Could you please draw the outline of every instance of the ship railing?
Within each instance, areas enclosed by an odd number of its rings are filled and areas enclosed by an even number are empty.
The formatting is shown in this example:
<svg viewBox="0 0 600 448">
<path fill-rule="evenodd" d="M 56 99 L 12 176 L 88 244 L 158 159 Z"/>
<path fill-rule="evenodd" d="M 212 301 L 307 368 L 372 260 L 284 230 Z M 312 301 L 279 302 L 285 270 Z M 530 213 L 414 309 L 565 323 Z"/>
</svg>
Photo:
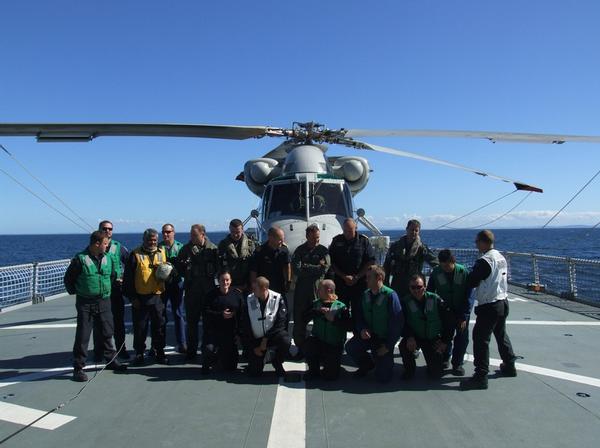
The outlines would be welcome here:
<svg viewBox="0 0 600 448">
<path fill-rule="evenodd" d="M 66 292 L 63 282 L 64 275 L 70 262 L 68 259 L 54 261 L 24 264 L 12 266 L 0 267 L 0 311 L 5 308 L 25 303 L 39 303 L 45 301 L 46 299 Z"/>
<path fill-rule="evenodd" d="M 509 269 L 509 283 L 531 290 L 600 307 L 600 260 L 585 259 L 506 251 L 502 254 L 507 258 Z M 26 303 L 39 303 L 53 296 L 64 293 L 63 277 L 70 260 L 64 260 L 26 264 L 14 266 L 0 267 L 0 309 Z M 451 248 L 459 263 L 471 268 L 479 255 L 477 249 Z M 376 258 L 379 263 L 383 263 L 387 250 L 387 242 L 382 242 L 376 249 Z M 430 268 L 425 264 L 425 275 L 429 274 Z M 437 254 L 441 248 L 436 248 L 432 251 Z"/>
</svg>

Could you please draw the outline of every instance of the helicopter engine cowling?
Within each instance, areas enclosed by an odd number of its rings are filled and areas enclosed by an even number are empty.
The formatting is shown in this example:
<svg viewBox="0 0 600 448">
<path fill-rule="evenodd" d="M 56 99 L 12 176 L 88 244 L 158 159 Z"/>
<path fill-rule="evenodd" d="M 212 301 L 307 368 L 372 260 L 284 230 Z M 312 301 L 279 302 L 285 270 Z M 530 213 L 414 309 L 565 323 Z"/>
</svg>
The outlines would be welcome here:
<svg viewBox="0 0 600 448">
<path fill-rule="evenodd" d="M 344 179 L 347 183 L 353 196 L 362 190 L 367 185 L 369 178 L 370 168 L 367 160 L 361 157 L 347 156 L 349 157 L 339 157 L 333 162 L 332 169 L 336 176 Z"/>
<path fill-rule="evenodd" d="M 266 185 L 269 181 L 281 174 L 281 168 L 277 160 L 269 158 L 260 158 L 247 161 L 244 166 L 244 180 L 249 189 L 255 194 L 260 197 L 263 193 Z"/>
</svg>

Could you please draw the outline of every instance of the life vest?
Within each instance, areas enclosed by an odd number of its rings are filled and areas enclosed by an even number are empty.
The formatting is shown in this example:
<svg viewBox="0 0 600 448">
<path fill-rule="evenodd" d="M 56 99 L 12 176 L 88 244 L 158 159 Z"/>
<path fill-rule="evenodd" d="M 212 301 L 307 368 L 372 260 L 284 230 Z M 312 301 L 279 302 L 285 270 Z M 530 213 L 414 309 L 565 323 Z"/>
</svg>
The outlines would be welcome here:
<svg viewBox="0 0 600 448">
<path fill-rule="evenodd" d="M 184 245 L 180 242 L 175 240 L 172 246 L 169 248 L 164 241 L 158 244 L 159 248 L 164 248 L 167 259 L 170 262 L 178 256 L 179 252 L 183 246 Z"/>
<path fill-rule="evenodd" d="M 363 315 L 369 329 L 382 339 L 386 339 L 388 335 L 389 317 L 389 303 L 392 299 L 393 290 L 387 286 L 383 286 L 376 295 L 373 296 L 369 288 L 363 293 L 362 306 Z"/>
<path fill-rule="evenodd" d="M 123 274 L 123 267 L 121 263 L 121 243 L 111 238 L 110 246 L 107 253 L 112 257 L 114 266 L 115 266 L 115 270 L 117 278 L 121 278 Z"/>
<path fill-rule="evenodd" d="M 82 272 L 77 278 L 75 285 L 76 295 L 89 299 L 96 298 L 109 299 L 111 292 L 111 275 L 113 268 L 113 258 L 105 254 L 102 258 L 99 267 L 92 259 L 88 249 L 77 255 L 82 267 Z"/>
<path fill-rule="evenodd" d="M 319 315 L 314 318 L 311 334 L 327 344 L 338 346 L 343 345 L 346 339 L 346 329 L 342 326 L 334 324 L 336 323 L 328 321 L 323 315 Z M 343 311 L 346 307 L 344 303 L 336 299 L 330 305 L 330 310 L 339 312 Z M 319 310 L 322 306 L 322 302 L 318 299 L 313 302 L 313 308 Z"/>
<path fill-rule="evenodd" d="M 281 295 L 275 291 L 269 290 L 269 296 L 264 311 L 264 317 L 261 308 L 259 300 L 253 293 L 247 297 L 247 305 L 249 318 L 253 334 L 255 338 L 263 338 L 273 326 L 279 309 Z"/>
<path fill-rule="evenodd" d="M 452 282 L 449 282 L 444 270 L 439 266 L 434 269 L 431 275 L 435 283 L 435 292 L 450 306 L 452 310 L 459 310 L 465 301 L 467 269 L 463 265 L 456 263 L 455 266 Z"/>
<path fill-rule="evenodd" d="M 495 249 L 491 249 L 479 258 L 484 260 L 490 265 L 491 271 L 490 275 L 484 280 L 483 280 L 475 290 L 475 298 L 479 305 L 490 303 L 507 298 L 508 276 L 508 269 L 507 262 L 500 252 Z"/>
<path fill-rule="evenodd" d="M 134 254 L 136 258 L 137 264 L 135 275 L 135 289 L 137 293 L 141 295 L 160 294 L 165 290 L 164 282 L 159 281 L 154 274 L 156 267 L 161 264 L 166 263 L 166 255 L 164 248 L 160 248 L 152 254 L 150 254 L 140 247 L 134 250 Z"/>
<path fill-rule="evenodd" d="M 406 317 L 406 322 L 419 339 L 432 340 L 440 336 L 442 331 L 442 320 L 440 316 L 440 311 L 438 305 L 438 295 L 427 291 L 424 298 L 425 302 L 424 309 L 422 310 L 417 300 L 411 296 L 407 296 L 405 299 L 406 306 L 402 306 Z"/>
</svg>

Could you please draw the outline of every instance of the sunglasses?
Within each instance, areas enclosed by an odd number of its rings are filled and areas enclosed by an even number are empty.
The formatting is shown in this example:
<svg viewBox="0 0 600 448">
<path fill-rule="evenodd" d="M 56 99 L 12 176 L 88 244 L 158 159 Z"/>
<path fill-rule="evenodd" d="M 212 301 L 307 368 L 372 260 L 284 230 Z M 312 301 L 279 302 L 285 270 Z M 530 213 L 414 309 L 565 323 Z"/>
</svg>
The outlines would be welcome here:
<svg viewBox="0 0 600 448">
<path fill-rule="evenodd" d="M 411 285 L 410 288 L 412 290 L 419 290 L 424 288 L 424 286 L 422 285 Z"/>
<path fill-rule="evenodd" d="M 113 229 L 112 227 L 108 228 L 110 227 L 102 227 L 101 230 L 104 231 L 112 231 Z"/>
<path fill-rule="evenodd" d="M 174 232 L 171 230 L 163 230 L 162 233 L 169 234 Z"/>
</svg>

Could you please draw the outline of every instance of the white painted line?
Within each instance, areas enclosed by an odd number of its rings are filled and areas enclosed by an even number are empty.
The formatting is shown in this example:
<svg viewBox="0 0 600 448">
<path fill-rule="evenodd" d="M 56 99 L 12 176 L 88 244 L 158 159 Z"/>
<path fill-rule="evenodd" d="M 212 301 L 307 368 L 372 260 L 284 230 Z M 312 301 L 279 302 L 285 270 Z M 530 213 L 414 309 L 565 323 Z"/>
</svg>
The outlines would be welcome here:
<svg viewBox="0 0 600 448">
<path fill-rule="evenodd" d="M 48 411 L 44 411 L 4 402 L 0 402 L 0 420 L 21 425 L 27 425 L 44 415 Z M 34 427 L 49 430 L 53 430 L 77 418 L 73 416 L 54 413 L 50 414 L 33 424 L 32 427 Z"/>
<path fill-rule="evenodd" d="M 17 325 L 4 327 L 0 327 L 0 330 L 17 330 L 40 329 L 49 329 L 72 328 L 76 328 L 76 323 L 67 323 L 63 324 L 35 324 Z"/>
<path fill-rule="evenodd" d="M 591 377 L 573 374 L 566 372 L 521 363 L 517 362 L 515 365 L 517 370 L 541 375 L 550 377 L 569 381 L 592 386 L 600 388 L 600 379 Z M 503 360 L 490 358 L 490 365 L 498 367 Z M 470 353 L 465 355 L 465 360 L 473 362 L 473 357 Z"/>
<path fill-rule="evenodd" d="M 268 441 L 267 448 L 304 448 L 306 443 L 306 391 L 304 381 L 292 383 L 285 383 L 281 379 L 277 388 L 277 392 Z M 306 368 L 306 364 L 291 363 L 285 362 L 284 367 L 287 372 L 300 369 L 303 373 Z"/>
<path fill-rule="evenodd" d="M 505 324 L 512 325 L 522 325 L 555 326 L 600 326 L 600 321 L 544 321 L 522 320 L 507 320 Z M 470 325 L 475 325 L 475 319 L 470 320 Z"/>
</svg>

